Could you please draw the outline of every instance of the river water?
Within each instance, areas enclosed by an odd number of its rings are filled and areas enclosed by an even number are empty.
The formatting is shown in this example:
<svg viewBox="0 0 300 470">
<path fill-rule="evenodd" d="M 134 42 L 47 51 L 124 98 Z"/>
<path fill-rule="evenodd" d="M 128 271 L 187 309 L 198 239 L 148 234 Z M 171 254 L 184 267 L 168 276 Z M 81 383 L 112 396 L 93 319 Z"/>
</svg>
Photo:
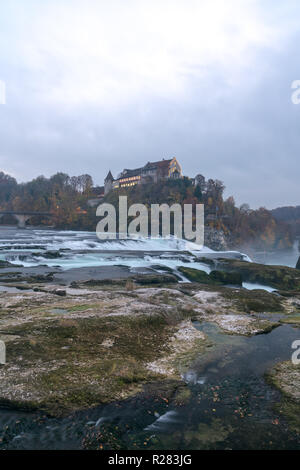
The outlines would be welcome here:
<svg viewBox="0 0 300 470">
<path fill-rule="evenodd" d="M 205 354 L 197 357 L 182 379 L 186 384 L 183 394 L 172 398 L 165 396 L 161 386 L 149 388 L 134 398 L 76 413 L 61 419 L 50 418 L 40 413 L 26 413 L 10 410 L 0 410 L 0 449 L 141 449 L 300 449 L 300 440 L 276 407 L 281 399 L 280 393 L 265 382 L 264 374 L 275 363 L 291 358 L 291 343 L 300 337 L 299 329 L 285 324 L 265 334 L 248 337 L 225 334 L 213 324 L 196 322 L 194 326 L 205 333 L 215 346 Z M 174 269 L 180 264 L 208 270 L 206 265 L 192 262 L 192 255 L 197 252 L 196 247 L 181 240 L 128 241 L 99 242 L 93 233 L 27 230 L 21 231 L 7 230 L 0 233 L 0 259 L 30 267 L 44 264 L 64 270 L 93 266 L 106 266 L 125 265 L 132 271 L 159 264 Z M 56 254 L 49 255 L 49 251 L 60 251 Z M 207 248 L 200 253 L 212 253 Z"/>
</svg>

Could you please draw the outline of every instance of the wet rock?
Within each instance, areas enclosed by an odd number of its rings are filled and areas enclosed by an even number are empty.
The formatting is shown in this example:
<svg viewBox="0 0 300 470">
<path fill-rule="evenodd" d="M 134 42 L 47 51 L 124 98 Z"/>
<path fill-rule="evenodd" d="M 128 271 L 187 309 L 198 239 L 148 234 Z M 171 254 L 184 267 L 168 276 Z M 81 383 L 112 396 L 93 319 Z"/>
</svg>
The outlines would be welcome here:
<svg viewBox="0 0 300 470">
<path fill-rule="evenodd" d="M 153 265 L 149 266 L 152 267 L 150 268 L 156 271 L 160 271 L 169 273 L 173 274 L 173 269 L 167 266 L 161 265 L 157 264 L 159 265 Z"/>
<path fill-rule="evenodd" d="M 17 408 L 40 409 L 57 416 L 104 403 L 126 398 L 141 391 L 144 385 L 159 380 L 171 379 L 180 385 L 180 372 L 206 345 L 204 334 L 196 330 L 181 307 L 181 303 L 174 303 L 170 309 L 170 298 L 165 298 L 167 287 L 156 286 L 152 289 L 137 289 L 141 296 L 135 295 L 129 299 L 123 288 L 115 287 L 108 289 L 105 285 L 104 289 L 87 296 L 83 305 L 81 297 L 70 296 L 54 299 L 53 290 L 38 295 L 23 293 L 9 299 L 2 298 L 1 333 L 15 336 L 10 349 L 9 362 L 0 369 L 0 404 Z M 12 302 L 14 306 L 14 315 L 12 316 L 9 308 Z M 162 298 L 157 304 L 155 298 L 159 293 Z M 175 289 L 169 290 L 173 299 Z"/>
<path fill-rule="evenodd" d="M 228 244 L 224 233 L 222 230 L 218 230 L 214 228 L 209 226 L 205 226 L 205 241 L 204 239 L 205 246 L 217 251 L 226 251 L 228 248 Z"/>
<path fill-rule="evenodd" d="M 241 286 L 243 281 L 242 277 L 240 273 L 234 273 L 214 270 L 209 275 L 210 279 L 218 283 L 230 285 L 237 285 Z"/>
<path fill-rule="evenodd" d="M 36 258 L 37 257 L 41 257 L 49 259 L 53 259 L 60 258 L 63 256 L 58 250 L 56 251 L 54 250 L 50 250 L 42 253 L 35 253 Z"/>
<path fill-rule="evenodd" d="M 72 281 L 70 285 L 71 287 L 86 286 L 90 286 L 92 287 L 109 285 L 110 286 L 120 287 L 125 286 L 128 280 L 140 285 L 148 285 L 177 283 L 179 279 L 175 274 L 163 273 L 137 273 L 137 274 L 129 276 L 125 278 L 113 278 L 95 279 L 91 279 L 84 281 Z"/>
<path fill-rule="evenodd" d="M 294 314 L 288 315 L 281 319 L 280 320 L 281 323 L 285 323 L 289 324 L 298 325 L 300 326 L 300 313 L 296 314 Z"/>
<path fill-rule="evenodd" d="M 54 273 L 49 273 L 45 275 L 42 274 L 32 275 L 29 277 L 28 278 L 24 277 L 23 279 L 29 282 L 49 282 L 53 281 Z"/>
<path fill-rule="evenodd" d="M 2 251 L 13 250 L 26 250 L 28 249 L 28 245 L 18 245 L 13 244 L 9 245 L 4 245 L 0 247 L 1 252 Z M 30 243 L 30 248 L 31 250 L 38 249 L 46 249 L 46 247 L 41 245 L 31 245 Z"/>
<path fill-rule="evenodd" d="M 93 287 L 99 287 L 108 285 L 117 287 L 117 286 L 121 287 L 126 285 L 127 280 L 125 279 L 110 279 L 106 278 L 108 279 L 91 279 L 84 281 L 73 281 L 70 283 L 70 287 L 75 288 L 88 286 Z"/>
<path fill-rule="evenodd" d="M 300 364 L 297 365 L 292 363 L 292 361 L 286 361 L 275 365 L 266 375 L 267 381 L 280 390 L 283 395 L 283 398 L 281 402 L 277 407 L 279 412 L 285 416 L 289 423 L 291 429 L 300 434 Z"/>
<path fill-rule="evenodd" d="M 242 276 L 238 273 L 232 273 L 223 271 L 219 271 L 215 270 L 208 274 L 204 271 L 193 268 L 179 267 L 178 269 L 188 280 L 192 282 L 196 282 L 205 284 L 224 285 L 235 285 L 242 286 Z"/>
<path fill-rule="evenodd" d="M 141 274 L 133 276 L 131 278 L 135 283 L 144 285 L 151 284 L 162 284 L 177 283 L 178 281 L 178 277 L 173 274 L 162 274 L 156 273 L 158 274 L 145 274 L 143 275 Z"/>
<path fill-rule="evenodd" d="M 248 313 L 255 312 L 259 313 L 264 312 L 284 312 L 284 300 L 278 295 L 262 290 L 233 289 L 227 289 L 223 293 L 223 297 L 231 302 L 234 302 L 235 305 L 240 312 L 246 312 Z"/>
<path fill-rule="evenodd" d="M 217 418 L 213 418 L 210 424 L 204 423 L 199 423 L 197 431 L 188 431 L 184 433 L 184 437 L 185 445 L 189 448 L 194 448 L 209 449 L 212 444 L 216 445 L 216 443 L 225 441 L 230 434 L 235 430 L 231 425 L 224 426 L 221 420 Z"/>
<path fill-rule="evenodd" d="M 272 379 L 273 384 L 277 386 L 281 391 L 292 398 L 296 400 L 300 400 L 300 364 L 297 365 L 292 363 L 291 361 L 286 361 L 278 364 L 272 369 L 269 375 Z"/>
<path fill-rule="evenodd" d="M 9 261 L 0 260 L 0 268 L 9 268 L 13 267 L 14 268 L 19 267 L 23 267 L 23 265 L 19 265 L 8 262 Z"/>
<path fill-rule="evenodd" d="M 59 296 L 66 296 L 66 290 L 60 289 L 56 289 L 53 291 L 51 292 Z"/>
<path fill-rule="evenodd" d="M 183 386 L 179 387 L 174 399 L 174 404 L 175 402 L 176 406 L 181 406 L 186 405 L 189 403 L 192 394 L 190 389 L 188 388 L 186 384 Z"/>
<path fill-rule="evenodd" d="M 180 380 L 198 355 L 206 354 L 213 344 L 190 322 L 191 318 L 217 322 L 232 335 L 233 328 L 235 334 L 255 334 L 267 326 L 267 322 L 258 321 L 253 315 L 247 317 L 246 312 L 255 308 L 259 311 L 282 310 L 280 302 L 287 301 L 279 296 L 262 291 L 247 291 L 243 289 L 231 289 L 213 284 L 199 287 L 196 283 L 177 284 L 173 276 L 154 273 L 150 275 L 135 275 L 123 279 L 95 280 L 71 284 L 81 291 L 56 297 L 55 291 L 64 291 L 61 284 L 30 285 L 36 292 L 19 292 L 15 295 L 1 295 L 1 333 L 14 336 L 10 349 L 10 361 L 0 369 L 0 404 L 31 409 L 38 408 L 54 415 L 62 414 L 129 397 L 140 392 L 145 385 L 172 379 L 178 385 L 183 385 Z M 183 407 L 189 400 L 189 389 L 183 387 L 174 399 Z M 139 280 L 139 285 L 132 290 L 126 289 L 126 283 L 134 277 Z M 90 282 L 100 286 L 92 291 L 79 289 Z M 169 286 L 161 281 L 173 283 Z M 209 275 L 204 273 L 206 277 L 212 281 Z"/>
<path fill-rule="evenodd" d="M 300 290 L 300 272 L 296 269 L 283 266 L 274 266 L 229 259 L 217 259 L 217 269 L 227 272 L 238 273 L 241 275 L 243 281 L 249 281 L 247 282 L 257 283 L 276 288 L 274 289 L 287 290 Z"/>
<path fill-rule="evenodd" d="M 215 262 L 213 258 L 201 257 L 199 257 L 194 260 L 197 262 L 199 262 L 207 265 L 213 268 L 215 267 Z"/>
<path fill-rule="evenodd" d="M 183 267 L 182 266 L 178 268 L 178 271 L 182 273 L 189 281 L 194 282 L 209 284 L 211 283 L 211 279 L 209 275 L 204 271 L 193 268 Z"/>
</svg>

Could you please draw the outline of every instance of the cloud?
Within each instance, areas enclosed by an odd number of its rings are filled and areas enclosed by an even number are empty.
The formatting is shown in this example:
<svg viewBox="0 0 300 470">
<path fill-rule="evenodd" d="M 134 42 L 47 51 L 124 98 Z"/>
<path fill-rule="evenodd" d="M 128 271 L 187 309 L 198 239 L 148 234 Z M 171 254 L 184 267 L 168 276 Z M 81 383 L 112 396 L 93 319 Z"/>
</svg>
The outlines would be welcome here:
<svg viewBox="0 0 300 470">
<path fill-rule="evenodd" d="M 91 173 L 97 183 L 101 183 L 109 167 L 116 174 L 124 167 L 139 166 L 148 160 L 177 155 L 187 175 L 199 173 L 222 179 L 239 202 L 249 201 L 253 206 L 299 203 L 296 177 L 300 165 L 295 157 L 299 148 L 298 127 L 300 109 L 290 104 L 290 83 L 299 77 L 296 45 L 299 7 L 295 1 L 277 2 L 246 0 L 179 1 L 171 0 L 107 1 L 85 0 L 59 1 L 13 0 L 1 8 L 0 33 L 0 78 L 6 82 L 7 105 L 0 107 L 0 163 L 3 169 L 13 174 L 20 180 L 27 180 L 42 173 L 48 175 L 61 170 L 70 173 Z"/>
</svg>

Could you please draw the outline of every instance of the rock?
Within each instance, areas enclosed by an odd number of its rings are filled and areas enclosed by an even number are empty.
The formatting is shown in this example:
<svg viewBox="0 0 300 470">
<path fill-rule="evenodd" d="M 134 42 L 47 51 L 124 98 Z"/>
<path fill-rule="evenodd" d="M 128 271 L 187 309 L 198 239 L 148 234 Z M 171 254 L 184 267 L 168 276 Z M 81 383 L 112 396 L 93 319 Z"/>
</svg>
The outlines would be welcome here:
<svg viewBox="0 0 300 470">
<path fill-rule="evenodd" d="M 49 282 L 53 281 L 54 275 L 53 273 L 49 273 L 45 275 L 41 274 L 33 275 L 28 278 L 28 281 L 31 282 Z M 23 279 L 27 280 L 26 278 Z"/>
<path fill-rule="evenodd" d="M 298 261 L 296 265 L 296 269 L 300 270 L 300 255 Z"/>
<path fill-rule="evenodd" d="M 66 296 L 66 290 L 61 289 L 57 289 L 51 292 L 59 296 Z"/>
<path fill-rule="evenodd" d="M 23 265 L 20 265 L 14 264 L 4 260 L 0 260 L 0 268 L 9 268 L 13 267 L 14 268 L 19 267 L 23 267 Z"/>
<path fill-rule="evenodd" d="M 12 244 L 14 245 L 4 245 L 0 247 L 0 248 L 1 251 L 6 250 L 4 251 L 11 250 L 26 250 L 28 249 L 28 245 L 18 245 Z M 46 247 L 41 245 L 30 245 L 30 249 L 32 250 L 37 249 L 46 249 Z"/>
<path fill-rule="evenodd" d="M 288 422 L 290 429 L 299 435 L 300 431 L 300 364 L 296 365 L 289 361 L 277 363 L 271 370 L 267 372 L 266 377 L 269 382 L 278 389 L 279 389 L 283 396 L 283 398 L 276 408 L 285 418 Z"/>
<path fill-rule="evenodd" d="M 41 257 L 49 259 L 54 259 L 63 257 L 62 256 L 62 254 L 57 250 L 58 251 L 52 250 L 48 250 L 50 251 L 35 253 L 34 256 L 37 257 Z"/>
<path fill-rule="evenodd" d="M 228 246 L 224 232 L 222 230 L 218 230 L 209 226 L 205 226 L 205 231 L 204 242 L 205 246 L 217 251 L 224 251 L 228 250 Z"/>
<path fill-rule="evenodd" d="M 169 273 L 173 274 L 173 269 L 167 266 L 161 265 L 150 265 L 151 269 L 158 271 L 160 271 Z"/>
<path fill-rule="evenodd" d="M 204 271 L 193 268 L 182 267 L 178 267 L 178 271 L 182 273 L 189 281 L 194 282 L 208 284 L 212 281 L 211 280 L 208 274 Z"/>
<path fill-rule="evenodd" d="M 78 286 L 90 286 L 92 287 L 109 285 L 112 286 L 126 286 L 127 282 L 130 281 L 140 285 L 163 284 L 177 283 L 179 279 L 176 275 L 172 274 L 164 273 L 138 274 L 138 273 L 132 276 L 128 276 L 127 278 L 119 278 L 113 279 L 109 278 L 103 279 L 92 279 L 78 283 L 79 282 L 73 282 L 69 285 L 72 287 L 78 288 Z"/>
<path fill-rule="evenodd" d="M 271 382 L 278 388 L 286 395 L 298 401 L 300 400 L 300 364 L 293 364 L 292 361 L 287 361 L 276 364 L 267 375 Z"/>
<path fill-rule="evenodd" d="M 239 273 L 244 281 L 261 284 L 272 287 L 279 290 L 300 290 L 300 273 L 298 269 L 282 266 L 278 266 L 266 265 L 238 260 L 226 259 L 218 259 L 216 262 L 217 269 L 222 271 L 234 273 Z"/>
<path fill-rule="evenodd" d="M 213 272 L 212 270 L 209 276 L 212 280 L 217 282 L 218 283 L 230 285 L 237 285 L 242 286 L 243 279 L 240 273 L 233 273 L 221 271 L 214 270 Z"/>
<path fill-rule="evenodd" d="M 162 274 L 158 273 L 156 274 L 139 274 L 131 277 L 132 280 L 138 284 L 160 284 L 177 283 L 178 279 L 176 275 L 170 274 Z"/>
<path fill-rule="evenodd" d="M 205 351 L 207 344 L 204 334 L 195 328 L 189 318 L 192 314 L 189 296 L 185 299 L 179 291 L 177 296 L 188 304 L 188 310 L 182 310 L 183 302 L 177 302 L 176 284 L 169 287 L 155 285 L 155 289 L 137 289 L 133 295 L 124 292 L 124 288 L 104 286 L 99 292 L 87 293 L 84 300 L 76 295 L 64 297 L 63 303 L 53 300 L 53 290 L 59 286 L 48 286 L 48 292 L 40 295 L 17 294 L 16 298 L 1 298 L 1 314 L 9 317 L 9 323 L 1 326 L 1 337 L 11 336 L 9 364 L 0 366 L 0 405 L 29 410 L 39 409 L 52 416 L 68 415 L 73 412 L 126 398 L 142 392 L 146 384 L 157 389 L 157 397 L 170 397 L 164 391 L 170 388 L 170 395 L 174 396 L 174 386 L 182 385 L 181 374 L 196 355 Z M 182 393 L 179 398 L 182 402 L 189 397 Z M 11 315 L 10 305 L 14 305 L 14 315 Z M 157 371 L 151 369 L 151 364 L 157 367 Z M 16 308 L 16 301 L 22 306 Z"/>
<path fill-rule="evenodd" d="M 212 268 L 215 268 L 215 260 L 212 258 L 205 257 L 201 256 L 202 257 L 196 257 L 195 261 L 209 266 Z"/>
<path fill-rule="evenodd" d="M 290 314 L 292 315 L 287 315 L 279 320 L 281 321 L 279 322 L 289 324 L 300 325 L 300 314 L 294 314 L 296 315 Z"/>
<path fill-rule="evenodd" d="M 133 275 L 136 279 L 152 288 L 138 287 L 132 291 L 124 290 L 127 280 L 134 280 L 132 275 L 122 279 L 96 280 L 72 283 L 75 287 L 98 285 L 97 289 L 74 292 L 60 300 L 53 296 L 54 291 L 64 291 L 63 284 L 43 284 L 42 294 L 19 292 L 15 295 L 0 295 L 1 316 L 6 320 L 1 327 L 1 339 L 10 338 L 9 363 L 0 367 L 0 405 L 29 410 L 37 409 L 54 416 L 69 415 L 76 411 L 122 400 L 145 391 L 146 397 L 156 389 L 158 399 L 174 397 L 179 407 L 188 404 L 190 397 L 189 387 L 184 387 L 181 380 L 199 355 L 210 353 L 213 342 L 193 326 L 191 319 L 217 322 L 231 334 L 253 334 L 275 326 L 275 322 L 255 317 L 252 312 L 272 312 L 290 313 L 291 303 L 277 295 L 262 291 L 248 291 L 244 289 L 228 289 L 216 286 L 216 281 L 209 274 L 189 268 L 189 273 L 210 282 L 209 286 L 179 283 L 169 274 Z M 205 365 L 206 360 L 204 355 L 200 362 Z M 225 353 L 221 347 L 220 358 Z M 161 281 L 172 282 L 169 286 Z M 41 289 L 33 284 L 32 289 Z"/>
<path fill-rule="evenodd" d="M 196 282 L 205 284 L 224 285 L 237 285 L 242 286 L 242 276 L 238 273 L 234 273 L 219 271 L 215 270 L 208 274 L 204 271 L 193 268 L 179 267 L 178 269 L 188 280 L 192 282 Z"/>
</svg>

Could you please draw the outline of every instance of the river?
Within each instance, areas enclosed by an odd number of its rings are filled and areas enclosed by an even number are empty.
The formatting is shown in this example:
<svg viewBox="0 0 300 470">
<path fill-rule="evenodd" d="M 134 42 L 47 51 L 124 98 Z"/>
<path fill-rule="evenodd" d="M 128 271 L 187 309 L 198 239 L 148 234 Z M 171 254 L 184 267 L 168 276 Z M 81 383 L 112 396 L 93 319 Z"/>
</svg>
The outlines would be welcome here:
<svg viewBox="0 0 300 470">
<path fill-rule="evenodd" d="M 157 393 L 155 386 L 131 399 L 100 406 L 90 410 L 78 412 L 63 418 L 51 418 L 41 413 L 28 413 L 11 410 L 0 410 L 0 449 L 93 449 L 97 448 L 122 449 L 300 449 L 300 439 L 289 427 L 288 423 L 275 407 L 281 400 L 281 394 L 266 382 L 264 374 L 273 364 L 291 358 L 291 343 L 299 337 L 299 330 L 289 325 L 283 325 L 266 334 L 249 337 L 225 334 L 213 324 L 195 322 L 194 326 L 205 333 L 214 345 L 207 353 L 196 358 L 182 378 L 186 384 L 181 399 L 164 396 L 163 392 Z M 197 247 L 181 240 L 123 241 L 99 242 L 94 234 L 83 232 L 40 230 L 21 230 L 7 229 L 0 232 L 0 259 L 32 268 L 42 265 L 64 271 L 80 268 L 107 266 L 125 266 L 131 271 L 150 269 L 155 265 L 167 266 L 175 271 L 178 265 L 191 265 L 188 252 L 195 253 Z M 290 265 L 296 261 L 298 253 L 294 252 L 288 256 L 283 254 L 278 260 Z M 207 269 L 206 265 L 193 262 L 193 267 Z M 201 253 L 213 253 L 204 248 Z"/>
</svg>

